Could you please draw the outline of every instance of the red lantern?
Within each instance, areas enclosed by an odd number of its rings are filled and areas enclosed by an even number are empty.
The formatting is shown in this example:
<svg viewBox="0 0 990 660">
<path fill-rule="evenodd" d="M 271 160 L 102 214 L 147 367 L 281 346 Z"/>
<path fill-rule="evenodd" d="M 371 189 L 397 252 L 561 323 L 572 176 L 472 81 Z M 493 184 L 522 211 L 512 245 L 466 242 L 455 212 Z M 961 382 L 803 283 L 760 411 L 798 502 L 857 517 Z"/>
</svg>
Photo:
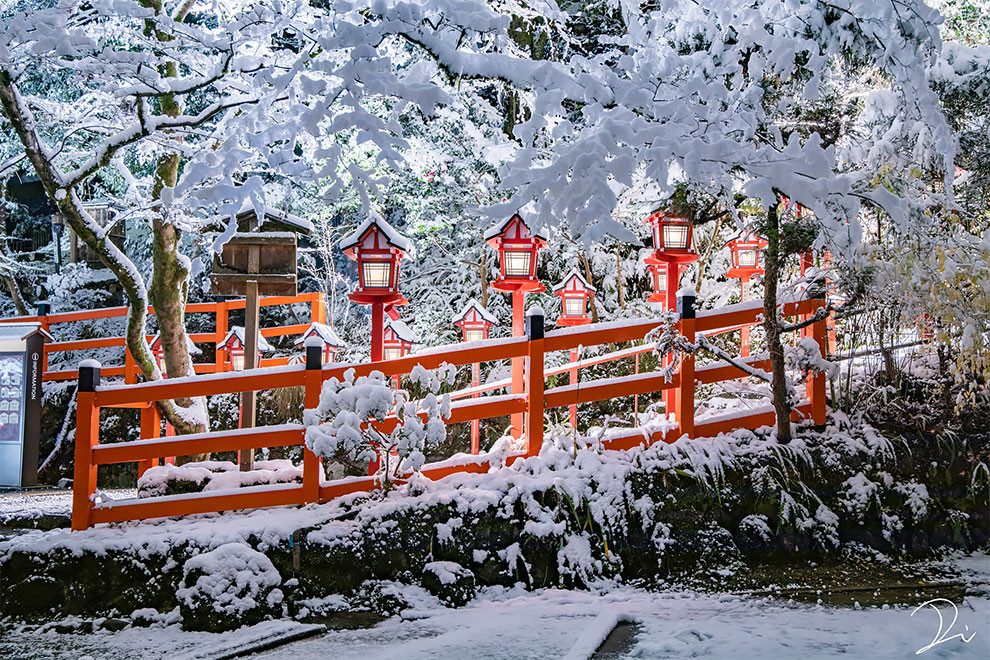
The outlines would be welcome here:
<svg viewBox="0 0 990 660">
<path fill-rule="evenodd" d="M 586 324 L 591 322 L 588 313 L 588 304 L 597 291 L 576 271 L 572 270 L 553 290 L 554 294 L 561 297 L 563 310 L 563 314 L 557 321 L 557 326 L 573 326 Z"/>
<path fill-rule="evenodd" d="M 322 357 L 325 364 L 333 362 L 340 348 L 344 347 L 344 343 L 330 326 L 320 323 L 312 323 L 302 335 L 293 344 L 298 347 L 304 347 L 307 339 L 312 336 L 318 337 L 323 343 Z"/>
<path fill-rule="evenodd" d="M 402 304 L 406 303 L 398 289 L 398 278 L 400 262 L 404 254 L 412 252 L 412 246 L 408 239 L 402 236 L 383 219 L 379 216 L 373 214 L 354 232 L 340 242 L 340 246 L 346 255 L 358 262 L 359 284 L 357 290 L 349 295 L 350 299 L 360 304 L 380 303 L 385 304 Z"/>
<path fill-rule="evenodd" d="M 413 344 L 419 343 L 419 339 L 403 321 L 390 319 L 385 325 L 383 346 L 385 360 L 397 359 L 405 356 L 410 352 Z"/>
<path fill-rule="evenodd" d="M 167 371 L 164 356 L 164 351 L 160 334 L 156 334 L 148 344 L 158 365 L 162 376 L 167 378 Z M 190 338 L 186 334 L 186 345 L 190 356 L 201 355 L 202 351 L 194 344 Z"/>
<path fill-rule="evenodd" d="M 232 326 L 222 342 L 215 349 L 227 351 L 229 356 L 231 369 L 235 371 L 239 371 L 244 369 L 244 361 L 246 341 L 244 328 L 240 326 Z M 267 342 L 263 336 L 259 333 L 258 338 L 258 364 L 260 365 L 261 357 L 262 353 L 273 350 L 271 345 Z"/>
<path fill-rule="evenodd" d="M 697 260 L 698 256 L 693 249 L 693 223 L 689 218 L 681 217 L 662 211 L 656 211 L 648 217 L 646 221 L 651 223 L 654 245 L 654 255 L 659 262 L 675 262 L 688 263 Z"/>
<path fill-rule="evenodd" d="M 647 266 L 650 273 L 653 286 L 653 293 L 648 296 L 647 301 L 653 303 L 662 303 L 666 301 L 666 290 L 667 278 L 666 276 L 668 265 L 660 263 L 652 263 L 648 261 Z"/>
<path fill-rule="evenodd" d="M 497 318 L 485 309 L 476 300 L 471 299 L 465 307 L 454 320 L 454 325 L 462 329 L 463 336 L 462 341 L 467 342 L 480 341 L 488 338 L 491 327 L 497 324 Z"/>
<path fill-rule="evenodd" d="M 728 245 L 730 249 L 732 266 L 725 276 L 730 277 L 747 279 L 754 275 L 763 274 L 764 270 L 763 266 L 762 251 L 767 247 L 768 241 L 751 232 L 729 241 Z"/>
<path fill-rule="evenodd" d="M 536 278 L 537 258 L 539 250 L 546 246 L 548 238 L 544 229 L 533 234 L 520 216 L 516 214 L 507 221 L 488 230 L 483 238 L 499 252 L 500 270 L 500 278 L 493 283 L 493 287 L 502 291 L 514 291 L 519 290 L 531 292 L 544 291 L 543 287 Z"/>
</svg>

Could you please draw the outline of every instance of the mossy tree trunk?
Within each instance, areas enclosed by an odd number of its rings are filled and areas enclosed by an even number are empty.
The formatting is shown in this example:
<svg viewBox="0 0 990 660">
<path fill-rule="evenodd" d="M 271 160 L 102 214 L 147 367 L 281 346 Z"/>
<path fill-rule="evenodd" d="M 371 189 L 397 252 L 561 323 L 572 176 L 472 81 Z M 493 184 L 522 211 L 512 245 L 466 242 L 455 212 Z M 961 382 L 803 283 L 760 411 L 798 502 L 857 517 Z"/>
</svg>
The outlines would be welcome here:
<svg viewBox="0 0 990 660">
<path fill-rule="evenodd" d="M 790 418 L 792 409 L 785 367 L 784 350 L 781 338 L 783 325 L 777 309 L 777 290 L 786 258 L 781 242 L 781 232 L 778 203 L 774 203 L 768 210 L 766 226 L 766 236 L 768 243 L 765 253 L 764 296 L 764 319 L 763 323 L 772 371 L 771 389 L 777 421 L 777 437 L 779 443 L 789 443 L 791 439 L 791 427 Z"/>
</svg>

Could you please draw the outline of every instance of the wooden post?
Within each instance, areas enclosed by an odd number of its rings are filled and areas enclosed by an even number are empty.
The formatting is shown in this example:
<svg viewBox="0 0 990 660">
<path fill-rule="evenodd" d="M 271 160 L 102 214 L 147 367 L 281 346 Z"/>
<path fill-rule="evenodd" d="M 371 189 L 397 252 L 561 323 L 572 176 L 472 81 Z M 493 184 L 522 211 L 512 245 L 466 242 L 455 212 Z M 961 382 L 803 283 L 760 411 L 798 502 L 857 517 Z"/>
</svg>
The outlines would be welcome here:
<svg viewBox="0 0 990 660">
<path fill-rule="evenodd" d="M 246 298 L 245 325 L 245 353 L 244 358 L 246 370 L 255 369 L 258 365 L 259 310 L 259 301 L 258 282 L 250 279 L 246 284 L 247 293 Z M 255 390 L 242 393 L 241 428 L 254 428 L 256 421 L 256 408 L 257 394 Z M 254 448 L 240 449 L 239 456 L 239 467 L 242 472 L 253 470 Z M 252 258 L 257 259 L 258 250 L 257 246 L 252 246 L 251 254 Z M 252 259 L 249 259 L 249 270 L 252 270 L 251 263 Z M 252 272 L 259 270 L 256 265 Z"/>
<path fill-rule="evenodd" d="M 140 421 L 140 437 L 142 440 L 151 439 L 156 439 L 160 436 L 161 424 L 160 412 L 155 402 L 151 402 L 149 406 L 141 410 Z M 138 462 L 138 470 L 139 478 L 146 470 L 158 465 L 159 458 L 150 458 Z"/>
<path fill-rule="evenodd" d="M 686 354 L 681 357 L 679 372 L 679 380 L 676 417 L 679 424 L 680 433 L 690 438 L 694 438 L 694 405 L 695 383 L 695 356 Z M 693 343 L 695 339 L 695 296 L 693 292 L 678 296 L 678 311 L 680 318 L 680 333 L 689 342 Z"/>
<path fill-rule="evenodd" d="M 480 454 L 480 419 L 475 419 L 471 421 L 471 454 L 476 455 Z M 480 364 L 475 362 L 472 366 L 472 378 L 471 382 L 473 388 L 480 385 Z M 474 393 L 471 398 L 478 398 L 480 394 Z"/>
<path fill-rule="evenodd" d="M 49 323 L 47 317 L 50 312 L 50 303 L 46 301 L 42 301 L 37 303 L 37 312 L 38 320 L 41 325 L 41 329 L 46 333 L 51 334 Z M 47 346 L 42 347 L 42 373 L 48 372 L 48 353 Z"/>
<path fill-rule="evenodd" d="M 215 346 L 219 345 L 224 339 L 229 329 L 229 305 L 227 301 L 220 301 L 215 303 L 216 329 L 216 333 Z M 215 351 L 215 356 L 216 372 L 222 372 L 226 370 L 227 355 L 227 351 L 220 349 Z"/>
<path fill-rule="evenodd" d="M 677 299 L 676 295 L 679 288 L 680 272 L 680 265 L 672 262 L 667 264 L 666 273 L 665 311 L 673 311 L 677 309 Z M 675 412 L 677 395 L 675 389 L 665 389 L 662 394 L 665 408 L 665 415 L 669 418 L 670 415 Z M 668 366 L 674 359 L 672 355 L 669 355 L 664 358 L 664 366 Z"/>
<path fill-rule="evenodd" d="M 99 443 L 99 433 L 100 411 L 95 402 L 96 390 L 100 383 L 100 364 L 94 360 L 85 360 L 80 363 L 77 393 L 76 439 L 73 490 L 73 505 L 71 523 L 71 530 L 84 530 L 90 526 L 90 516 L 92 505 L 92 498 L 95 493 L 97 484 L 97 467 L 93 462 L 93 448 Z"/>
<path fill-rule="evenodd" d="M 383 360 L 384 346 L 384 304 L 380 302 L 375 302 L 371 303 L 372 313 L 371 361 L 372 362 L 379 362 Z M 376 474 L 380 468 L 380 459 L 376 455 L 373 459 L 369 461 L 368 470 L 368 475 L 372 476 Z"/>
<path fill-rule="evenodd" d="M 311 336 L 306 341 L 305 349 L 306 353 L 305 396 L 305 410 L 313 410 L 318 409 L 323 381 L 322 374 L 322 363 L 323 343 L 317 336 Z M 320 472 L 320 458 L 304 444 L 303 449 L 303 492 L 304 502 L 319 502 Z"/>
<path fill-rule="evenodd" d="M 747 358 L 750 354 L 750 328 L 748 324 L 744 324 L 741 329 L 741 340 L 740 355 Z M 740 277 L 741 288 L 740 301 L 745 302 L 748 296 L 750 274 L 746 273 Z"/>
<path fill-rule="evenodd" d="M 323 295 L 321 292 L 312 293 L 311 310 L 311 322 L 325 324 L 326 322 L 326 312 Z"/>
<path fill-rule="evenodd" d="M 525 300 L 525 292 L 516 289 L 512 294 L 512 337 L 523 336 L 524 332 Z M 525 392 L 524 369 L 524 358 L 520 357 L 511 359 L 511 393 L 517 395 Z M 511 434 L 513 438 L 518 439 L 522 436 L 524 421 L 524 413 L 516 413 L 511 415 Z"/>
<path fill-rule="evenodd" d="M 137 383 L 137 365 L 129 348 L 125 343 L 124 347 L 125 353 L 125 359 L 124 380 L 125 384 L 133 384 Z"/>
<path fill-rule="evenodd" d="M 577 429 L 577 406 L 576 403 L 569 406 L 569 418 L 572 429 L 576 431 Z M 575 367 L 569 371 L 569 385 L 577 385 L 579 376 L 578 369 Z M 570 361 L 573 363 L 577 361 L 578 357 L 578 349 L 571 349 L 570 354 Z"/>
<path fill-rule="evenodd" d="M 639 424 L 638 409 L 639 409 L 638 402 L 638 394 L 634 394 L 634 426 L 638 428 Z M 638 375 L 639 373 L 639 353 L 636 353 L 634 357 L 635 369 L 635 374 Z"/>
<path fill-rule="evenodd" d="M 543 444 L 544 414 L 544 317 L 541 309 L 533 309 L 526 316 L 526 335 L 529 340 L 527 361 L 528 367 L 526 380 L 527 392 L 526 440 L 527 446 L 527 456 L 535 456 L 539 454 Z"/>
</svg>

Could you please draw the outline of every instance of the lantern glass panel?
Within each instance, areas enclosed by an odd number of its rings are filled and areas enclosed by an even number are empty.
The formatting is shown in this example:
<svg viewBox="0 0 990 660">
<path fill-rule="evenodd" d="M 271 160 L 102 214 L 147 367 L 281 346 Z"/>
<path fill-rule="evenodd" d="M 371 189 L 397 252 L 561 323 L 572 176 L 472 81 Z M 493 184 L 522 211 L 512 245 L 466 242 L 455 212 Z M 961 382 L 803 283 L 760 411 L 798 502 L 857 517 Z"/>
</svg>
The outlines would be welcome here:
<svg viewBox="0 0 990 660">
<path fill-rule="evenodd" d="M 658 268 L 654 268 L 652 271 L 654 283 L 654 290 L 659 293 L 666 292 L 666 272 Z"/>
<path fill-rule="evenodd" d="M 679 223 L 677 224 L 662 224 L 663 234 L 663 247 L 666 249 L 688 249 L 688 225 Z"/>
<path fill-rule="evenodd" d="M 243 350 L 239 350 L 235 352 L 231 351 L 230 355 L 232 367 L 233 371 L 239 371 L 244 370 L 245 362 Z"/>
<path fill-rule="evenodd" d="M 654 248 L 656 249 L 660 249 L 662 245 L 660 223 L 658 221 L 653 223 L 652 228 Z"/>
<path fill-rule="evenodd" d="M 156 355 L 159 367 L 162 377 L 167 377 L 167 370 L 165 360 L 163 355 Z"/>
<path fill-rule="evenodd" d="M 467 342 L 471 342 L 483 340 L 485 337 L 485 333 L 483 329 L 465 329 L 464 334 L 464 340 Z"/>
<path fill-rule="evenodd" d="M 505 250 L 503 253 L 503 274 L 507 277 L 531 277 L 531 268 L 532 252 L 529 250 Z"/>
<path fill-rule="evenodd" d="M 566 316 L 583 316 L 585 312 L 585 304 L 583 296 L 566 296 L 564 299 L 564 312 Z"/>
<path fill-rule="evenodd" d="M 387 360 L 397 359 L 402 357 L 402 351 L 401 347 L 384 347 L 384 359 Z"/>
<path fill-rule="evenodd" d="M 738 262 L 740 267 L 755 267 L 757 264 L 757 252 L 756 248 L 740 248 L 738 251 Z"/>
<path fill-rule="evenodd" d="M 363 276 L 363 288 L 390 288 L 391 261 L 370 260 L 362 262 Z"/>
</svg>

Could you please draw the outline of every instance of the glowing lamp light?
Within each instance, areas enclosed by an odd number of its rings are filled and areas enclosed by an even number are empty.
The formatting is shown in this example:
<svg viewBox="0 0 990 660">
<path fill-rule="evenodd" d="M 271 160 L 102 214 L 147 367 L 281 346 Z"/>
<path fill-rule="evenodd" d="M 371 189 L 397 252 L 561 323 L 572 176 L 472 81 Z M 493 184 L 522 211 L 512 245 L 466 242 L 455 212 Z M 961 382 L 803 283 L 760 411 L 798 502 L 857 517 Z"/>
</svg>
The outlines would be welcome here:
<svg viewBox="0 0 990 660">
<path fill-rule="evenodd" d="M 376 214 L 371 214 L 356 230 L 341 241 L 340 246 L 343 252 L 358 263 L 358 287 L 349 297 L 355 302 L 362 304 L 370 304 L 376 302 L 387 304 L 403 304 L 405 301 L 398 289 L 398 279 L 400 263 L 403 257 L 414 252 L 411 242 L 401 235 L 382 218 Z"/>
<path fill-rule="evenodd" d="M 648 268 L 650 273 L 653 289 L 653 293 L 647 298 L 648 302 L 664 302 L 666 299 L 666 275 L 667 265 L 660 263 L 648 263 Z"/>
<path fill-rule="evenodd" d="M 536 277 L 538 251 L 546 246 L 548 238 L 544 229 L 533 233 L 517 213 L 508 220 L 489 229 L 484 236 L 486 241 L 499 252 L 500 276 L 493 284 L 496 289 L 504 291 L 522 290 L 532 292 L 545 290 Z"/>
<path fill-rule="evenodd" d="M 244 327 L 238 326 L 233 326 L 228 332 L 221 343 L 216 346 L 217 350 L 223 350 L 228 352 L 230 368 L 234 371 L 240 371 L 245 369 L 245 350 L 246 344 Z M 273 350 L 272 346 L 267 342 L 263 336 L 259 333 L 258 340 L 258 356 L 257 363 L 260 364 L 262 353 Z"/>
<path fill-rule="evenodd" d="M 386 324 L 384 330 L 383 355 L 383 359 L 388 360 L 401 358 L 410 353 L 412 348 L 413 344 L 420 343 L 418 336 L 402 321 L 397 319 L 390 319 Z"/>
<path fill-rule="evenodd" d="M 692 246 L 693 234 L 693 223 L 689 218 L 676 216 L 663 211 L 656 211 L 646 219 L 651 225 L 653 236 L 655 255 L 663 261 L 663 255 L 694 254 Z"/>
<path fill-rule="evenodd" d="M 488 338 L 491 327 L 497 324 L 497 318 L 487 310 L 475 299 L 471 299 L 464 308 L 454 319 L 454 325 L 461 328 L 464 342 L 471 342 L 483 340 Z"/>
<path fill-rule="evenodd" d="M 730 249 L 731 261 L 732 266 L 726 275 L 730 277 L 735 277 L 746 279 L 754 275 L 763 274 L 762 251 L 769 245 L 766 240 L 751 232 L 729 241 L 727 245 Z"/>
<path fill-rule="evenodd" d="M 583 325 L 591 322 L 587 312 L 589 303 L 596 293 L 596 289 L 587 282 L 576 270 L 571 270 L 561 283 L 554 287 L 553 292 L 562 299 L 563 315 L 558 319 L 557 324 L 563 326 Z"/>
</svg>

